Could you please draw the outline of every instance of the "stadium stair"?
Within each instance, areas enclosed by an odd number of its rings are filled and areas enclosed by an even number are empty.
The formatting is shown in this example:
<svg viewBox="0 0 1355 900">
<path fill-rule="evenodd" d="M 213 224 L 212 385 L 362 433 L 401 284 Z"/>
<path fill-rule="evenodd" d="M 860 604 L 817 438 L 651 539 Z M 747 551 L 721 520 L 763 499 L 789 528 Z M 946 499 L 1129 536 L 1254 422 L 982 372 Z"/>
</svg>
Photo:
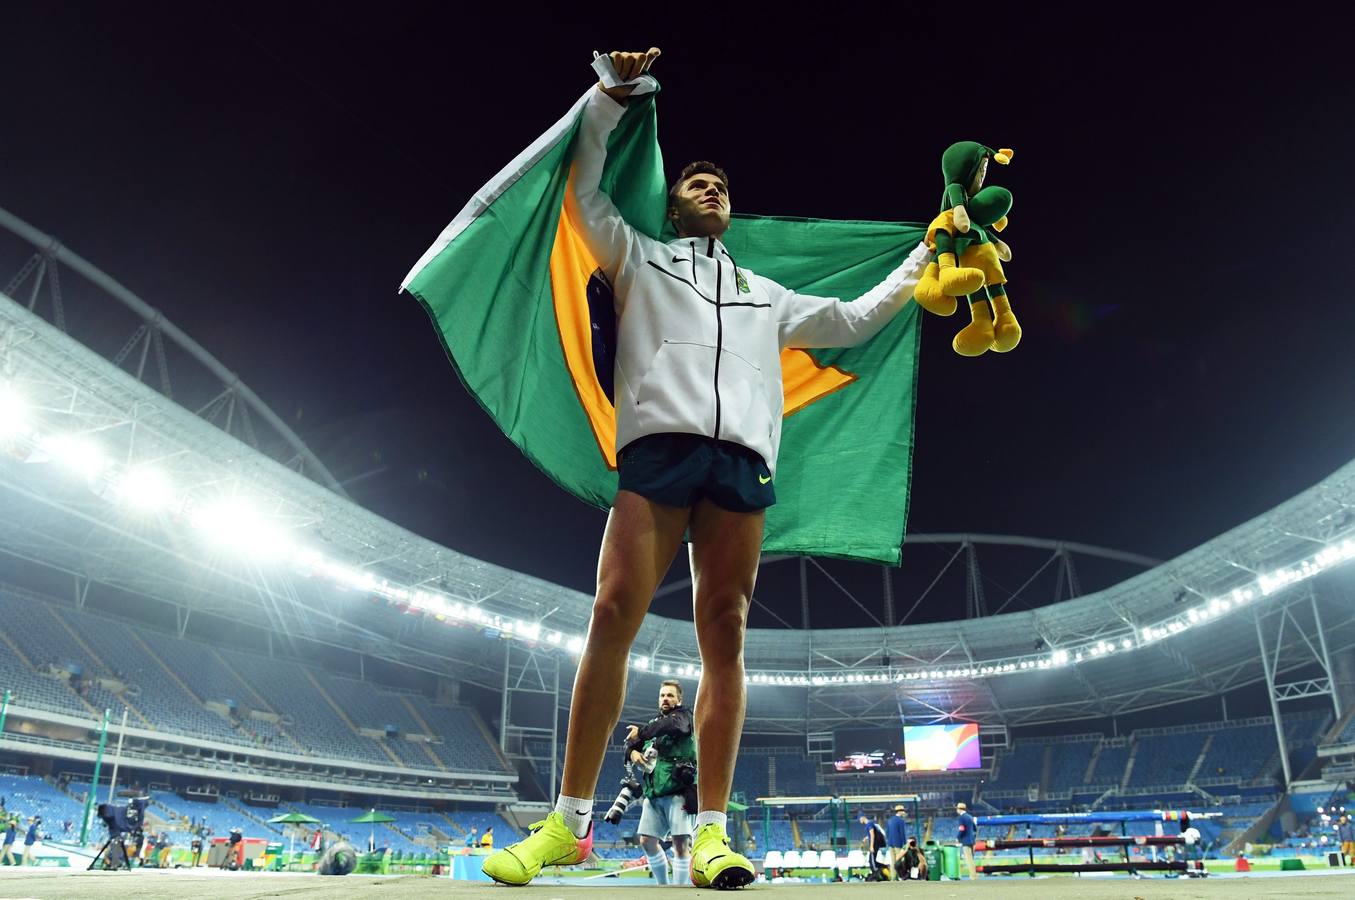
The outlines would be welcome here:
<svg viewBox="0 0 1355 900">
<path fill-rule="evenodd" d="M 255 824 L 261 827 L 267 832 L 278 834 L 282 833 L 277 827 L 267 822 L 265 818 L 257 814 L 241 803 L 228 797 L 222 796 L 218 802 L 248 819 Z"/>
<path fill-rule="evenodd" d="M 435 733 L 406 697 L 400 696 L 400 701 L 413 720 L 420 728 L 423 734 L 435 737 Z M 436 754 L 431 745 L 425 742 L 418 742 L 437 769 L 446 770 L 446 766 L 442 759 Z"/>
<path fill-rule="evenodd" d="M 1193 786 L 1196 778 L 1206 758 L 1218 732 L 1209 732 L 1206 736 L 1199 754 L 1185 780 L 1185 784 L 1189 786 Z"/>
<path fill-rule="evenodd" d="M 37 670 L 29 659 L 9 637 L 4 630 L 0 630 L 0 640 L 12 651 L 16 658 L 20 660 L 24 666 L 36 673 Z"/>
<path fill-rule="evenodd" d="M 1229 856 L 1242 850 L 1250 843 L 1268 843 L 1266 835 L 1272 825 L 1286 809 L 1288 799 L 1286 795 L 1280 795 L 1270 807 L 1245 828 L 1239 831 L 1225 848 L 1223 852 Z"/>
<path fill-rule="evenodd" d="M 486 742 L 500 762 L 504 770 L 510 772 L 515 770 L 500 747 L 498 739 L 492 735 L 487 726 L 477 711 L 473 708 L 468 708 L 468 713 L 477 726 Z"/>
<path fill-rule="evenodd" d="M 402 830 L 394 823 L 383 823 L 385 827 L 405 841 L 417 846 L 428 846 L 414 836 Z"/>
<path fill-rule="evenodd" d="M 113 671 L 93 649 L 66 621 L 62 616 L 57 615 L 45 606 L 41 607 L 48 612 L 51 616 L 70 636 L 76 643 L 100 668 L 106 672 Z M 144 728 L 154 731 L 155 727 L 137 708 L 127 697 L 125 691 L 121 691 L 116 694 L 118 698 L 136 718 L 140 720 Z"/>
<path fill-rule="evenodd" d="M 214 649 L 208 647 L 208 651 L 212 654 L 221 665 L 251 697 L 251 706 L 275 712 L 263 698 L 234 667 L 225 656 L 219 653 Z"/>
<path fill-rule="evenodd" d="M 802 836 L 797 818 L 791 818 L 790 822 L 792 837 L 794 843 L 794 847 L 804 847 L 805 843 Z"/>
<path fill-rule="evenodd" d="M 250 705 L 254 707 L 276 715 L 277 711 L 268 704 L 240 674 L 224 655 L 217 653 L 213 648 L 207 648 L 207 652 L 211 653 L 219 663 L 232 677 L 248 696 Z M 291 751 L 301 755 L 312 755 L 283 727 L 280 720 L 275 726 L 276 731 L 291 744 Z M 236 728 L 240 728 L 241 724 L 237 723 Z M 277 748 L 284 751 L 289 748 Z"/>
<path fill-rule="evenodd" d="M 768 783 L 769 796 L 775 796 L 779 793 L 776 786 L 776 756 L 769 756 L 767 759 Z"/>
<path fill-rule="evenodd" d="M 1048 795 L 1049 785 L 1052 767 L 1054 745 L 1050 744 L 1045 746 L 1041 766 L 1041 771 L 1039 783 L 1039 799 L 1046 799 Z"/>
<path fill-rule="evenodd" d="M 204 705 L 203 702 L 181 677 L 168 666 L 139 635 L 136 628 L 127 628 L 127 633 L 145 652 L 150 659 L 154 660 L 169 678 L 173 682 L 189 697 L 196 701 L 200 705 Z"/>
<path fill-rule="evenodd" d="M 467 833 L 465 829 L 457 822 L 445 813 L 438 813 L 438 815 L 449 823 L 450 827 L 448 833 L 454 842 L 459 841 L 463 841 Z"/>
<path fill-rule="evenodd" d="M 1132 745 L 1119 786 L 1119 792 L 1125 792 L 1130 782 L 1140 744 L 1137 740 Z"/>
<path fill-rule="evenodd" d="M 360 734 L 359 729 L 340 706 L 324 688 L 307 667 L 303 666 L 298 668 L 339 718 L 356 735 Z M 375 741 L 376 745 L 389 757 L 393 764 L 400 768 L 407 768 L 395 753 L 391 751 L 384 741 Z"/>
<path fill-rule="evenodd" d="M 1094 775 L 1104 744 L 1098 742 L 1092 752 L 1086 769 L 1083 774 L 1081 784 L 1093 784 Z"/>
<path fill-rule="evenodd" d="M 1319 746 L 1344 743 L 1344 733 L 1355 719 L 1355 704 L 1339 720 L 1335 721 L 1318 742 Z"/>
</svg>

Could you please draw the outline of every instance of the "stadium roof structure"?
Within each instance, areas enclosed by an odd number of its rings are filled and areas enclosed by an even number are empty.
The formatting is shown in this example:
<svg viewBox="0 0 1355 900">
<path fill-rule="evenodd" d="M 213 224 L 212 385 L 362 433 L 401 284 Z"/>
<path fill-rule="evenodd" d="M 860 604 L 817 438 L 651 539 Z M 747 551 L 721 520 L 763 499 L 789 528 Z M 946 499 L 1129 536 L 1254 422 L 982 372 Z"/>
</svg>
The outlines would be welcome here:
<svg viewBox="0 0 1355 900">
<path fill-rule="evenodd" d="M 121 351 L 106 358 L 64 332 L 59 303 L 49 304 L 55 325 L 43 319 L 35 283 L 26 302 L 0 295 L 0 572 L 19 573 L 15 558 L 70 577 L 78 604 L 94 590 L 149 598 L 174 608 L 180 633 L 193 632 L 195 616 L 249 619 L 279 641 L 328 645 L 498 688 L 514 654 L 552 658 L 569 670 L 589 621 L 590 596 L 464 555 L 426 540 L 356 505 L 289 429 L 272 443 L 284 451 L 271 459 L 221 416 L 223 400 L 191 412 L 160 391 L 141 380 L 149 352 L 170 325 L 140 300 L 128 307 L 147 316 Z M 1331 692 L 1329 656 L 1355 645 L 1355 588 L 1346 562 L 1355 557 L 1355 469 L 1354 462 L 1268 513 L 1105 590 L 1031 610 L 931 624 L 838 629 L 750 629 L 747 641 L 750 731 L 796 733 L 905 716 L 914 721 L 974 720 L 1011 726 L 1120 714 L 1217 694 L 1264 679 L 1277 699 Z M 649 615 L 632 654 L 632 699 L 640 711 L 652 707 L 649 676 L 696 675 L 700 660 L 690 623 Z M 40 260 L 10 282 L 10 292 L 41 268 L 54 286 L 59 265 L 79 258 L 6 213 L 0 222 L 37 247 Z M 272 422 L 258 398 L 218 363 L 210 371 L 229 376 L 227 396 Z M 83 260 L 75 270 L 124 303 L 131 293 Z"/>
</svg>

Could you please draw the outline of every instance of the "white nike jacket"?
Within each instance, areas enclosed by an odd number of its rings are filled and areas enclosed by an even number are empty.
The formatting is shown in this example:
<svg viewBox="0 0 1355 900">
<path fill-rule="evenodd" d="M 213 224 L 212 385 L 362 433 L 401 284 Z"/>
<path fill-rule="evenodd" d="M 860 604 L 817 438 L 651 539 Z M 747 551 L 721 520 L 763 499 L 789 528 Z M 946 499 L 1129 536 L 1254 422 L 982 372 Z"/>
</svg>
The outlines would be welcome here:
<svg viewBox="0 0 1355 900">
<path fill-rule="evenodd" d="M 599 185 L 609 136 L 625 109 L 597 89 L 585 105 L 564 208 L 613 287 L 617 320 L 617 352 L 614 375 L 618 451 L 642 436 L 666 432 L 698 434 L 736 443 L 758 452 L 774 477 L 782 426 L 783 400 L 780 353 L 783 348 L 844 347 L 862 343 L 878 333 L 910 299 L 930 256 L 923 243 L 881 283 L 853 302 L 800 294 L 737 266 L 721 242 L 714 238 L 681 238 L 664 245 L 631 228 Z M 737 273 L 745 277 L 749 292 L 738 292 Z"/>
</svg>

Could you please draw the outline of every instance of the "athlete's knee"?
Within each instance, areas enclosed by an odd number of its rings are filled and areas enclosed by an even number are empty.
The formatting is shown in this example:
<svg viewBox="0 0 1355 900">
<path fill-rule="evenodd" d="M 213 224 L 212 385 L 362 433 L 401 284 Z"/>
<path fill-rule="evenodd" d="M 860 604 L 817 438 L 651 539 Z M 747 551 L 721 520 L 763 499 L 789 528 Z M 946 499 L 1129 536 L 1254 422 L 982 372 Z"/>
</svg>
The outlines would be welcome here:
<svg viewBox="0 0 1355 900">
<path fill-rule="evenodd" d="M 632 639 L 643 618 L 644 612 L 643 607 L 638 611 L 624 592 L 604 585 L 600 590 L 593 605 L 589 629 L 589 639 L 598 638 L 613 641 L 623 639 L 628 633 Z"/>
<path fill-rule="evenodd" d="M 741 650 L 748 611 L 748 595 L 740 591 L 730 591 L 703 598 L 705 602 L 698 603 L 695 624 L 698 640 L 702 643 L 734 644 Z"/>
</svg>

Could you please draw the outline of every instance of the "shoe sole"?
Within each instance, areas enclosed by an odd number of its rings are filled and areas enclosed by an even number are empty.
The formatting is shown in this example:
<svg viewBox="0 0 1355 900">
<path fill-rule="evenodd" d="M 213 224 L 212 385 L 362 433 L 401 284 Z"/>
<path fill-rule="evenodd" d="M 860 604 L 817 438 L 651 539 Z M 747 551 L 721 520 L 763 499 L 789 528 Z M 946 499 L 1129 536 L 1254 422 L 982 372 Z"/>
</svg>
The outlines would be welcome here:
<svg viewBox="0 0 1355 900">
<path fill-rule="evenodd" d="M 709 882 L 710 886 L 717 890 L 729 890 L 741 888 L 753 882 L 756 876 L 753 871 L 739 867 L 731 867 L 715 875 Z"/>
</svg>

